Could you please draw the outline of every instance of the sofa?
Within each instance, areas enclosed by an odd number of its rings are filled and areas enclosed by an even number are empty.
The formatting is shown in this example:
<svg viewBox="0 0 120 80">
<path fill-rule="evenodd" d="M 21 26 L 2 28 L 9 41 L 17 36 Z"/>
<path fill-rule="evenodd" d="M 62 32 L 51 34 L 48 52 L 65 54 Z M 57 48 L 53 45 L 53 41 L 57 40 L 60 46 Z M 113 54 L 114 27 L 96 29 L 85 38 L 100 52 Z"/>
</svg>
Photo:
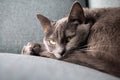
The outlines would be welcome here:
<svg viewBox="0 0 120 80">
<path fill-rule="evenodd" d="M 42 43 L 42 40 L 44 35 L 41 26 L 38 21 L 36 15 L 40 13 L 52 20 L 57 20 L 68 14 L 69 11 L 72 5 L 75 0 L 0 0 L 0 80 L 120 80 L 120 78 L 104 73 L 84 66 L 61 61 L 48 58 L 34 56 L 26 55 L 21 55 L 21 51 L 24 45 L 25 45 L 29 42 L 33 42 Z M 83 7 L 95 8 L 114 7 L 119 7 L 120 5 L 120 0 L 78 0 Z"/>
</svg>

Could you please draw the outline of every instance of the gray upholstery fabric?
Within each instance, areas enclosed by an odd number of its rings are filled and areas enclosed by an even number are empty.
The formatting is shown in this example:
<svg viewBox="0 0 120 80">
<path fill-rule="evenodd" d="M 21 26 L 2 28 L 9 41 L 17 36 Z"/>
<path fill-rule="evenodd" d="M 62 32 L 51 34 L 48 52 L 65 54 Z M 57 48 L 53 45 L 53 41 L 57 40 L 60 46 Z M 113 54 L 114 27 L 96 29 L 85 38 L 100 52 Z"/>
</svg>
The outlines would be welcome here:
<svg viewBox="0 0 120 80">
<path fill-rule="evenodd" d="M 44 15 L 53 20 L 55 20 L 61 18 L 68 13 L 74 0 L 0 0 L 0 52 L 7 52 L 16 53 L 20 53 L 20 51 L 23 46 L 24 45 L 29 42 L 42 42 L 43 35 L 43 31 L 42 33 L 40 25 L 36 17 L 36 14 L 40 13 Z M 79 0 L 83 7 L 84 5 L 85 7 L 85 1 L 83 0 Z"/>
<path fill-rule="evenodd" d="M 72 64 L 65 62 L 60 61 L 47 58 L 38 57 L 30 56 L 21 55 L 13 54 L 2 54 L 1 52 L 0 57 L 0 80 L 120 80 L 120 79 L 103 73 L 89 68 L 73 64 Z"/>
<path fill-rule="evenodd" d="M 89 2 L 89 7 L 92 8 L 101 8 L 114 7 L 120 7 L 120 0 L 88 0 Z"/>
</svg>

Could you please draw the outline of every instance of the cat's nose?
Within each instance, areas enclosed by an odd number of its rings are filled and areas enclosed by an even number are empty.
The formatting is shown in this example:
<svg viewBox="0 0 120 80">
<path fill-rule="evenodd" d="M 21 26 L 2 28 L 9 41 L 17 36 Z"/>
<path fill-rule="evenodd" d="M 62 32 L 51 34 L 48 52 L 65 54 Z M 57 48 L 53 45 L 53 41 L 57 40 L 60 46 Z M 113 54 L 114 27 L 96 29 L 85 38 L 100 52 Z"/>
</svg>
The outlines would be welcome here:
<svg viewBox="0 0 120 80">
<path fill-rule="evenodd" d="M 65 50 L 64 50 L 58 54 L 62 55 L 60 56 L 63 56 L 65 54 Z"/>
</svg>

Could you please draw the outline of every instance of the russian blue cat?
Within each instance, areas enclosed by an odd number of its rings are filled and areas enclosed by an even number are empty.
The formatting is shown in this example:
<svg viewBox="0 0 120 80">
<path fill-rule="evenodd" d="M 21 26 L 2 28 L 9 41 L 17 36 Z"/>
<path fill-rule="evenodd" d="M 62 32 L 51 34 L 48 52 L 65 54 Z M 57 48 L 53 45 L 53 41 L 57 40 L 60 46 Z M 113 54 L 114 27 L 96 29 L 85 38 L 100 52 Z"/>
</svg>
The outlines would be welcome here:
<svg viewBox="0 0 120 80">
<path fill-rule="evenodd" d="M 40 14 L 37 15 L 37 17 L 41 24 L 44 32 L 45 36 L 43 40 L 44 44 L 33 43 L 29 43 L 23 48 L 22 53 L 25 54 L 41 56 L 57 59 L 62 60 L 73 63 L 82 65 L 96 69 L 113 75 L 120 77 L 120 8 L 109 8 L 103 9 L 105 8 L 99 9 L 94 9 L 82 8 L 80 4 L 77 2 L 75 2 L 72 7 L 69 14 L 65 17 L 57 21 L 52 21 L 50 20 L 46 17 Z"/>
</svg>

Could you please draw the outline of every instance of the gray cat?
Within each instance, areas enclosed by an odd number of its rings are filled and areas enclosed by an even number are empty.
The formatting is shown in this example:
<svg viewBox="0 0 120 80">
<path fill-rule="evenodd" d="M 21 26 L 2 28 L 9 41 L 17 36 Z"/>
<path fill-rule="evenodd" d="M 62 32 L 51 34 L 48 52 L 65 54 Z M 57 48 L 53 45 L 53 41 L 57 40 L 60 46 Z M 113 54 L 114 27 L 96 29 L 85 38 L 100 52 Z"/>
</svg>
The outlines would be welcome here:
<svg viewBox="0 0 120 80">
<path fill-rule="evenodd" d="M 65 61 L 90 67 L 110 74 L 113 75 L 120 77 L 120 8 L 116 8 L 98 9 L 87 9 L 86 7 L 84 10 L 78 2 L 75 2 L 72 7 L 70 12 L 69 15 L 57 21 L 51 21 L 43 15 L 39 14 L 37 16 L 42 26 L 45 36 L 43 40 L 44 44 L 33 43 L 29 43 L 23 48 L 22 53 L 25 54 L 31 55 L 42 56 L 56 59 L 63 60 Z"/>
</svg>

